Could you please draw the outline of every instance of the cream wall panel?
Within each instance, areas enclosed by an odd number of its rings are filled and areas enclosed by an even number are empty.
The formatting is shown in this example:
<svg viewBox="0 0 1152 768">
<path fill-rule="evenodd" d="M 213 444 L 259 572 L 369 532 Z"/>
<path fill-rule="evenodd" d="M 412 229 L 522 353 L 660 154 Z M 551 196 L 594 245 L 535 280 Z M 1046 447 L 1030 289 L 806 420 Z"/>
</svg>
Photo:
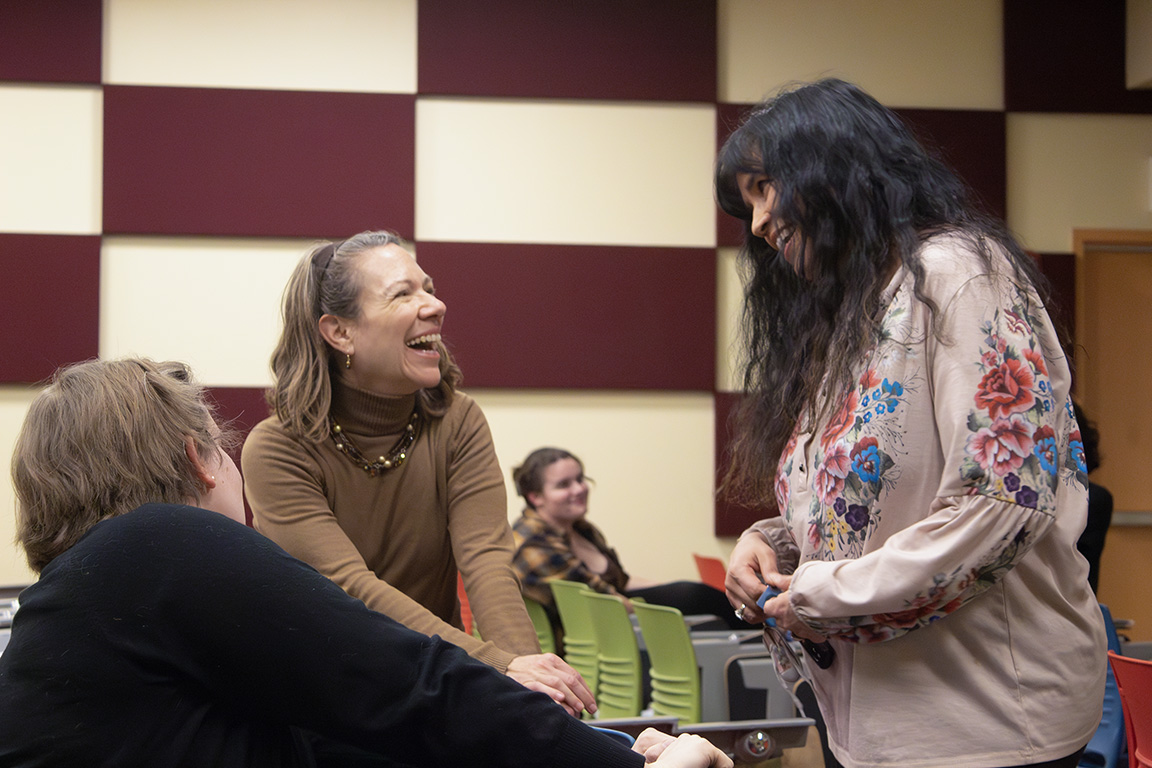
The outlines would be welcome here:
<svg viewBox="0 0 1152 768">
<path fill-rule="evenodd" d="M 1029 249 L 1041 252 L 1072 252 L 1072 233 L 1075 228 L 1110 229 L 1152 229 L 1152 186 L 1150 160 L 1152 156 L 1152 116 L 1039 114 L 1009 114 L 1007 118 L 1007 159 L 1008 223 Z"/>
<path fill-rule="evenodd" d="M 1152 0 L 1127 0 L 1126 79 L 1127 87 L 1131 89 L 1140 88 L 1152 88 Z"/>
<path fill-rule="evenodd" d="M 208 385 L 261 387 L 270 385 L 269 359 L 281 328 L 280 313 L 281 296 L 292 269 L 310 243 L 284 240 L 237 241 L 205 238 L 180 239 L 119 237 L 105 239 L 101 260 L 101 293 L 100 356 L 105 359 L 131 355 L 181 360 L 190 364 L 200 381 Z"/>
<path fill-rule="evenodd" d="M 0 138 L 0 231 L 9 232 L 62 234 L 99 234 L 101 230 L 102 122 L 102 94 L 98 88 L 47 86 L 42 87 L 0 86 Z"/>
<path fill-rule="evenodd" d="M 0 387 L 0 460 L 4 471 L 0 473 L 0 586 L 13 586 L 31 583 L 35 579 L 35 575 L 28 566 L 22 550 L 15 543 L 16 530 L 15 521 L 15 500 L 10 471 L 13 448 L 29 406 L 39 389 L 24 387 Z"/>
<path fill-rule="evenodd" d="M 715 243 L 715 210 L 712 194 L 712 165 L 715 149 L 715 108 L 711 105 L 662 105 L 472 100 L 429 98 L 417 102 L 416 237 L 426 240 L 712 247 Z"/>
<path fill-rule="evenodd" d="M 415 93 L 416 86 L 416 0 L 242 0 L 105 0 L 104 82 L 123 84 L 202 87 Z"/>
<path fill-rule="evenodd" d="M 743 303 L 743 283 L 738 266 L 738 248 L 719 248 L 717 262 L 717 390 L 723 392 L 734 392 L 742 389 L 741 340 L 739 324 Z"/>
<path fill-rule="evenodd" d="M 590 495 L 589 519 L 602 529 L 631 575 L 662 581 L 697 577 L 692 552 L 727 557 L 730 546 L 713 536 L 713 404 L 710 394 L 567 392 L 552 393 L 479 390 L 470 392 L 484 410 L 490 424 L 508 489 L 510 522 L 519 516 L 522 504 L 511 482 L 511 471 L 535 448 L 546 446 L 562 447 L 581 457 L 588 475 L 596 480 Z"/>
<path fill-rule="evenodd" d="M 719 0 L 718 29 L 718 72 L 720 101 L 754 103 L 788 82 L 834 76 L 856 82 L 885 104 L 892 107 L 1003 109 L 1002 1 L 996 0 L 869 0 Z"/>
</svg>

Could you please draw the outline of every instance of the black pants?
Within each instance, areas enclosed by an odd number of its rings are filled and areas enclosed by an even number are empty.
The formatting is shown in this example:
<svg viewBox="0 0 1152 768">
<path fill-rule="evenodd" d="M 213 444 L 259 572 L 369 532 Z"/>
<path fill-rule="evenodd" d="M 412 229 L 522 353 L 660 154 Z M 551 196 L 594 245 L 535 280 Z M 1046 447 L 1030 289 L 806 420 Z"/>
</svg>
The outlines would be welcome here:
<svg viewBox="0 0 1152 768">
<path fill-rule="evenodd" d="M 750 629 L 751 625 L 737 618 L 724 593 L 700 582 L 678 581 L 630 591 L 625 594 L 629 597 L 639 597 L 649 603 L 677 608 L 685 615 L 715 615 L 729 629 Z"/>
<path fill-rule="evenodd" d="M 1086 745 L 1074 753 L 1063 758 L 1058 759 L 1041 763 L 1037 763 L 1021 766 L 1010 766 L 1005 768 L 1077 768 L 1079 762 L 1085 751 Z"/>
</svg>

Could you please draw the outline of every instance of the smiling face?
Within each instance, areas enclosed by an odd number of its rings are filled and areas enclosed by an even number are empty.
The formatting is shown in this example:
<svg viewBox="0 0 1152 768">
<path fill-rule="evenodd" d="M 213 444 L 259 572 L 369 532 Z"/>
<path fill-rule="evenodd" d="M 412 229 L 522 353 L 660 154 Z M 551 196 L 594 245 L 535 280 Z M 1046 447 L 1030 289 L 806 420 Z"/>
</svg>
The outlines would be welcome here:
<svg viewBox="0 0 1152 768">
<path fill-rule="evenodd" d="M 360 255 L 357 269 L 360 284 L 359 315 L 355 318 L 339 318 L 325 314 L 320 320 L 321 332 L 338 353 L 352 356 L 351 368 L 338 367 L 344 379 L 353 386 L 379 395 L 404 395 L 437 386 L 440 381 L 438 345 L 446 307 L 435 295 L 431 278 L 422 271 L 412 256 L 397 244 L 369 249 Z"/>
<path fill-rule="evenodd" d="M 542 475 L 541 491 L 529 494 L 529 500 L 541 517 L 556 527 L 567 530 L 576 521 L 584 517 L 587 512 L 588 486 L 581 464 L 573 458 L 562 458 L 544 468 Z"/>
<path fill-rule="evenodd" d="M 792 268 L 799 275 L 811 278 L 811 250 L 805 246 L 794 228 L 777 220 L 774 215 L 778 202 L 777 191 L 764 173 L 737 173 L 736 180 L 741 196 L 751 212 L 751 231 L 755 237 L 763 238 Z"/>
</svg>

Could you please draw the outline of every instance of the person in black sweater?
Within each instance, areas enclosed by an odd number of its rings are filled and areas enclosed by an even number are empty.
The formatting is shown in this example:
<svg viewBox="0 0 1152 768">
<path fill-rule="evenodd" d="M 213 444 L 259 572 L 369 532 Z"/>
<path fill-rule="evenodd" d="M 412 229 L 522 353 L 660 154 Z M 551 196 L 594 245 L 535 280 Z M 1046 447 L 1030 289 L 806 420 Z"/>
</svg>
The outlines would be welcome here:
<svg viewBox="0 0 1152 768">
<path fill-rule="evenodd" d="M 439 638 L 420 635 L 372 610 L 244 524 L 241 480 L 200 390 L 182 366 L 141 360 L 84 363 L 62 370 L 31 405 L 12 459 L 19 539 L 40 579 L 22 593 L 9 644 L 0 659 L 0 764 L 7 766 L 315 766 L 315 743 L 339 744 L 358 766 L 374 755 L 381 765 L 643 766 L 646 748 L 657 766 L 731 766 L 729 759 L 701 738 L 645 732 L 632 750 L 570 716 L 547 696 L 527 689 Z"/>
<path fill-rule="evenodd" d="M 1088 488 L 1088 516 L 1086 526 L 1077 541 L 1077 548 L 1089 563 L 1089 583 L 1094 593 L 1098 591 L 1101 558 L 1112 517 L 1114 504 L 1111 492 L 1105 487 L 1089 480 Z M 1081 435 L 1081 449 L 1077 458 L 1083 462 L 1083 470 L 1090 475 L 1100 466 L 1099 433 L 1094 423 L 1089 419 L 1078 402 L 1073 401 L 1074 411 Z"/>
</svg>

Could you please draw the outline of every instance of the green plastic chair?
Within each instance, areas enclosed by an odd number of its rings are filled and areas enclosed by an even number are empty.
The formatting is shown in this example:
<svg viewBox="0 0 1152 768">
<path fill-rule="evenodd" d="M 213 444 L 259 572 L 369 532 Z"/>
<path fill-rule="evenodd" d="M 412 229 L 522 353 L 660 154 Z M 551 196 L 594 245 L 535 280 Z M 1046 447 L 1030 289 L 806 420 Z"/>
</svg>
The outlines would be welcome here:
<svg viewBox="0 0 1152 768">
<path fill-rule="evenodd" d="M 564 658 L 574 669 L 582 675 L 593 695 L 597 696 L 599 673 L 598 644 L 587 605 L 581 593 L 592 590 L 584 583 L 556 579 L 549 582 L 563 629 Z"/>
<path fill-rule="evenodd" d="M 622 600 L 616 596 L 588 591 L 581 593 L 587 605 L 599 646 L 598 657 L 599 676 L 597 698 L 600 718 L 625 718 L 638 717 L 643 707 L 642 692 L 642 664 L 634 629 L 627 610 Z"/>
<path fill-rule="evenodd" d="M 543 605 L 525 595 L 524 600 L 527 611 L 535 629 L 542 653 L 556 653 L 555 637 L 551 622 Z"/>
<path fill-rule="evenodd" d="M 672 607 L 643 603 L 632 603 L 649 657 L 652 692 L 651 707 L 655 715 L 679 718 L 682 723 L 698 723 L 701 719 L 701 684 L 697 660 L 687 626 L 680 611 Z"/>
</svg>

